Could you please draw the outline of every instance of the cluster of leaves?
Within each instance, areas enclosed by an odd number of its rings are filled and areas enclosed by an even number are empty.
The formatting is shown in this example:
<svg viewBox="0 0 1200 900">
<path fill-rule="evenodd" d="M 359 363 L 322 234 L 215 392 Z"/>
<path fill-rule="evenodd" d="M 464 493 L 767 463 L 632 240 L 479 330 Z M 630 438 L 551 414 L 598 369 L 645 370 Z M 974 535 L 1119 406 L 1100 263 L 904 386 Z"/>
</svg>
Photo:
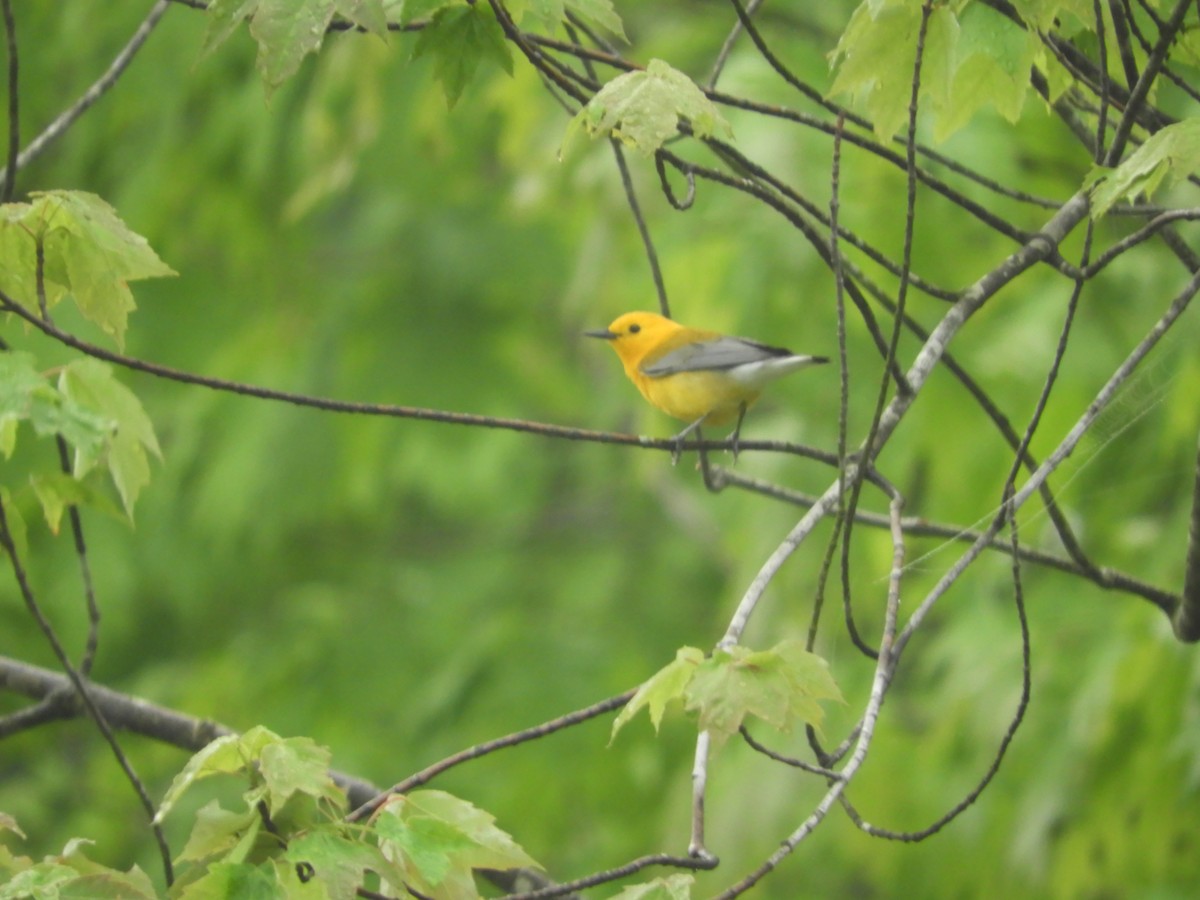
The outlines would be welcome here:
<svg viewBox="0 0 1200 900">
<path fill-rule="evenodd" d="M 825 660 L 805 649 L 798 640 L 786 640 L 767 650 L 756 651 L 741 645 L 717 650 L 708 656 L 695 647 L 681 647 L 674 660 L 646 681 L 614 721 L 612 737 L 638 712 L 645 708 L 657 731 L 668 706 L 680 702 L 686 711 L 698 713 L 698 729 L 708 732 L 717 746 L 739 731 L 748 715 L 758 718 L 782 732 L 788 732 L 799 722 L 819 729 L 824 718 L 820 701 L 843 700 Z"/>
<path fill-rule="evenodd" d="M 932 117 L 934 139 L 942 141 L 963 127 L 979 111 L 990 106 L 1012 124 L 1018 122 L 1031 98 L 1049 107 L 1065 96 L 1076 80 L 1054 53 L 1044 36 L 1050 32 L 1065 37 L 1094 29 L 1095 6 L 1088 0 L 1049 0 L 1015 3 L 1007 16 L 990 4 L 960 0 L 934 6 L 929 15 L 923 46 L 921 92 L 923 107 Z M 922 11 L 921 5 L 901 0 L 864 0 L 854 13 L 830 57 L 836 73 L 829 95 L 851 97 L 870 119 L 879 141 L 890 141 L 907 119 Z M 1092 216 L 1103 217 L 1118 201 L 1131 201 L 1154 192 L 1165 180 L 1178 181 L 1200 170 L 1200 127 L 1193 118 L 1161 127 L 1116 168 L 1096 166 L 1083 186 L 1092 190 Z M 1188 31 L 1181 45 L 1184 56 L 1196 60 L 1195 31 Z M 1143 66 L 1145 51 L 1135 46 L 1135 66 Z M 1033 87 L 1039 77 L 1044 88 L 1040 93 Z M 1166 3 L 1150 4 L 1161 9 Z"/>
<path fill-rule="evenodd" d="M 413 52 L 414 59 L 427 53 L 434 58 L 434 74 L 442 86 L 449 104 L 453 106 L 484 60 L 512 74 L 512 53 L 495 13 L 488 4 L 454 0 L 314 0 L 297 4 L 284 0 L 216 0 L 209 7 L 209 23 L 203 47 L 209 53 L 230 37 L 242 22 L 249 21 L 249 29 L 258 46 L 258 67 L 267 91 L 272 91 L 296 73 L 305 56 L 318 52 L 334 20 L 386 39 L 389 29 L 405 29 L 419 22 L 423 32 Z M 622 23 L 609 0 L 522 0 L 508 5 L 508 13 L 516 22 L 553 31 L 561 25 L 568 11 L 588 23 L 623 37 Z"/>
<path fill-rule="evenodd" d="M 60 436 L 74 452 L 69 474 L 55 468 L 36 471 L 28 481 L 52 530 L 57 532 L 66 505 L 87 505 L 109 513 L 114 507 L 87 477 L 94 472 L 107 472 L 116 488 L 126 515 L 132 518 L 136 498 L 149 481 L 149 455 L 161 455 L 154 429 L 137 396 L 115 378 L 110 366 L 92 359 L 79 359 L 48 371 L 30 351 L 0 354 L 0 452 L 11 459 L 22 421 L 29 424 L 37 436 Z M 69 299 L 77 311 L 121 347 L 134 304 L 129 281 L 175 274 L 161 261 L 143 238 L 130 230 L 107 203 L 92 194 L 67 191 L 37 193 L 30 202 L 0 205 L 0 270 L 4 271 L 4 302 L 24 310 L 29 316 L 48 320 L 60 303 Z"/>
<path fill-rule="evenodd" d="M 214 777 L 234 778 L 247 783 L 237 808 L 229 809 L 214 799 L 198 811 L 189 839 L 176 860 L 182 868 L 171 895 L 192 900 L 237 897 L 352 898 L 361 887 L 403 894 L 409 889 L 442 900 L 478 898 L 473 869 L 537 868 L 537 863 L 481 810 L 447 793 L 430 789 L 390 797 L 366 825 L 347 824 L 346 796 L 329 777 L 329 752 L 306 738 L 285 738 L 257 727 L 242 735 L 219 738 L 194 756 L 172 784 L 155 818 L 162 820 L 197 782 Z M 0 845 L 0 873 L 8 879 L 0 897 L 110 897 L 149 898 L 157 896 L 146 874 L 135 868 L 124 873 L 99 865 L 82 855 L 83 841 L 72 841 L 61 853 L 36 863 Z M 0 825 L 8 834 L 23 837 L 15 822 L 3 818 Z"/>
<path fill-rule="evenodd" d="M 234 776 L 250 782 L 235 810 L 214 801 L 200 810 L 178 862 L 186 868 L 175 893 L 183 898 L 243 895 L 352 896 L 361 886 L 452 898 L 476 896 L 473 870 L 537 865 L 485 812 L 439 790 L 392 797 L 366 825 L 349 824 L 345 798 L 329 778 L 329 754 L 307 739 L 283 739 L 261 728 L 239 737 L 222 738 L 197 755 L 176 779 L 158 812 L 161 820 L 196 782 L 215 776 Z M 149 457 L 159 453 L 154 430 L 137 399 L 104 364 L 85 358 L 48 370 L 32 353 L 0 353 L 0 452 L 12 457 L 22 421 L 39 436 L 60 436 L 74 452 L 73 470 L 38 472 L 23 489 L 33 490 L 52 529 L 57 531 L 67 505 L 116 510 L 89 477 L 107 471 L 128 517 L 149 477 Z M 174 274 L 102 199 L 83 193 L 52 192 L 0 208 L 0 261 L 7 301 L 44 320 L 68 298 L 81 315 L 121 347 L 133 305 L 129 281 Z M 260 73 L 269 91 L 294 74 L 305 57 L 317 51 L 332 23 L 344 22 L 386 39 L 390 28 L 424 22 L 413 56 L 429 56 L 449 104 L 455 103 L 484 62 L 511 72 L 514 58 L 501 23 L 489 4 L 451 0 L 393 3 L 382 0 L 214 0 L 205 49 L 214 50 L 245 21 L 258 47 Z M 1046 49 L 1039 30 L 1084 27 L 1093 7 L 1081 1 L 1017 4 L 1027 29 L 985 5 L 962 1 L 934 7 L 925 40 L 924 96 L 936 114 L 936 137 L 952 133 L 986 105 L 1017 121 L 1030 95 L 1029 70 L 1044 76 L 1050 103 L 1065 93 L 1072 78 Z M 761 652 L 737 646 L 711 653 L 689 646 L 643 685 L 613 724 L 613 736 L 644 708 L 657 730 L 668 707 L 680 703 L 719 744 L 738 732 L 750 715 L 786 732 L 801 723 L 821 728 L 823 702 L 841 697 L 824 661 L 792 640 Z M 708 96 L 687 76 L 656 58 L 644 68 L 616 75 L 571 119 L 563 145 L 577 132 L 615 138 L 649 156 L 680 134 L 729 139 L 733 131 Z M 895 0 L 867 0 L 857 10 L 832 56 L 838 73 L 831 92 L 860 97 L 880 140 L 890 140 L 905 121 L 921 5 Z M 37 863 L 0 846 L 0 869 L 10 879 L 3 896 L 154 896 L 147 877 L 136 868 L 122 873 L 89 862 L 75 840 L 59 854 Z M 1200 168 L 1200 130 L 1191 119 L 1159 130 L 1118 168 L 1093 174 L 1094 215 Z M 623 28 L 608 0 L 525 0 L 506 5 L 516 22 L 555 29 L 568 11 L 618 36 Z M 689 895 L 690 876 L 676 875 L 624 890 L 621 898 L 679 898 Z M 15 822 L 3 818 L 0 828 L 21 837 Z M 1 487 L 6 508 L 15 486 Z"/>
</svg>

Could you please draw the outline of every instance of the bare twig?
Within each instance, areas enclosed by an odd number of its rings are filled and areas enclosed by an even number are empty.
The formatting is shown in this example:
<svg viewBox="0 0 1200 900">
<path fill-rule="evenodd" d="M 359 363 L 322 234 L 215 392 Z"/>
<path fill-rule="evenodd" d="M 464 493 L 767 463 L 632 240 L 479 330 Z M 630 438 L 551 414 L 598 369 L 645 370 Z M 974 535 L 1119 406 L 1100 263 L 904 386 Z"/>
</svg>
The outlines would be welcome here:
<svg viewBox="0 0 1200 900">
<path fill-rule="evenodd" d="M 113 753 L 120 767 L 140 800 L 150 822 L 150 827 L 158 847 L 166 881 L 169 886 L 174 881 L 170 849 L 161 828 L 154 820 L 155 807 L 145 787 L 120 746 L 112 729 L 101 711 L 92 700 L 81 674 L 72 664 L 56 633 L 42 611 L 28 578 L 9 528 L 4 500 L 0 498 L 0 546 L 8 556 L 17 585 L 27 610 L 35 621 L 67 676 L 77 696 Z"/>
<path fill-rule="evenodd" d="M 625 705 L 636 691 L 630 690 L 587 707 L 520 731 L 467 748 L 428 767 L 381 792 L 359 805 L 348 817 L 348 821 L 360 821 L 369 817 L 393 795 L 406 793 L 426 783 L 438 775 L 454 767 L 497 751 L 532 741 L 604 714 Z"/>
<path fill-rule="evenodd" d="M 16 170 L 22 169 L 35 159 L 60 137 L 102 96 L 114 85 L 132 61 L 170 5 L 170 0 L 157 0 L 147 16 L 101 77 L 86 90 L 82 96 L 44 129 L 17 157 Z M 7 175 L 0 187 L 7 192 L 11 177 Z"/>
</svg>

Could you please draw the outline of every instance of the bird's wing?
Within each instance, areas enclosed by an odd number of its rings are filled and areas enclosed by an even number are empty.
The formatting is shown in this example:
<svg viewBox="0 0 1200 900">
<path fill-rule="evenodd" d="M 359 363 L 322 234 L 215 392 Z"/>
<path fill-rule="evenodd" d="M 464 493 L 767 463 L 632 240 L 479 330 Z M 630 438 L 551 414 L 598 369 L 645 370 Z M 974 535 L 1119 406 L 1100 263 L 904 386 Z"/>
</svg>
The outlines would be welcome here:
<svg viewBox="0 0 1200 900">
<path fill-rule="evenodd" d="M 689 343 L 671 351 L 651 364 L 642 366 L 641 370 L 644 375 L 655 378 L 688 371 L 723 370 L 776 358 L 793 356 L 790 351 L 741 338 L 722 336 L 708 340 Z"/>
</svg>

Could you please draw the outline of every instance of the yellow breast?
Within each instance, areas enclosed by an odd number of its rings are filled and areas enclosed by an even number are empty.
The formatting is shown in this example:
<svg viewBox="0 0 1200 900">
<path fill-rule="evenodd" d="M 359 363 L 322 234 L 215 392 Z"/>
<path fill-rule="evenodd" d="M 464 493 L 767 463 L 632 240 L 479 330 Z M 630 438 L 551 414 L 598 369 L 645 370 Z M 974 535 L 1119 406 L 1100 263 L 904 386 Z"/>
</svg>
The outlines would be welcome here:
<svg viewBox="0 0 1200 900">
<path fill-rule="evenodd" d="M 652 404 L 672 417 L 692 423 L 704 416 L 705 424 L 720 426 L 735 420 L 743 403 L 748 409 L 758 399 L 760 391 L 748 389 L 725 373 L 718 371 L 689 371 L 652 379 L 636 371 L 629 374 L 644 397 Z"/>
</svg>

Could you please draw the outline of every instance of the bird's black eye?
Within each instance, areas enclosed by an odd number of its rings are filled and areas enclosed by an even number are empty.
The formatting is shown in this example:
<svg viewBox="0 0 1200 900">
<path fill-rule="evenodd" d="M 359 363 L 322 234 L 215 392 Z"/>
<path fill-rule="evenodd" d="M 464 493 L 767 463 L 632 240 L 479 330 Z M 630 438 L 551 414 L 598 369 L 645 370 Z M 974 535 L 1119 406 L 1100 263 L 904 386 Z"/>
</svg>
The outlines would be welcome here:
<svg viewBox="0 0 1200 900">
<path fill-rule="evenodd" d="M 631 324 L 628 330 L 630 334 L 635 334 L 640 332 L 641 328 L 639 324 Z"/>
</svg>

